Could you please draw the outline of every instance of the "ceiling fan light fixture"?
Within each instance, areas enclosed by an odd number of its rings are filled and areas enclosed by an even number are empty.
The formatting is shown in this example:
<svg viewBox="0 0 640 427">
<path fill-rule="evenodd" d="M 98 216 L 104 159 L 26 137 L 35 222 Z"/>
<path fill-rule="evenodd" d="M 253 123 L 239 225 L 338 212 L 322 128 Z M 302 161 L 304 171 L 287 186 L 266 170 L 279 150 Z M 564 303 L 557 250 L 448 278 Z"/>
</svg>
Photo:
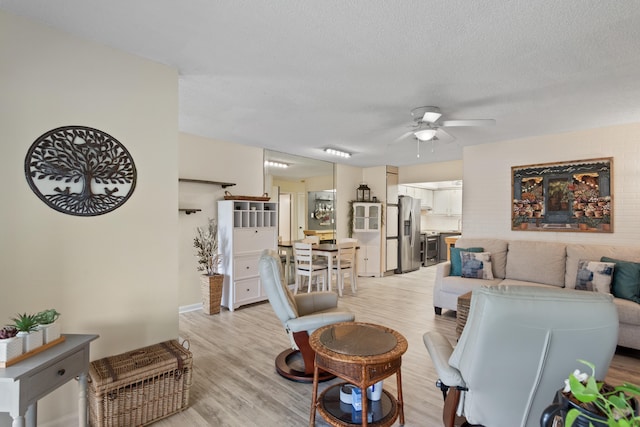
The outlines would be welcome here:
<svg viewBox="0 0 640 427">
<path fill-rule="evenodd" d="M 337 156 L 346 158 L 350 158 L 351 157 L 351 153 L 331 148 L 325 148 L 324 151 L 329 154 Z"/>
<path fill-rule="evenodd" d="M 423 141 L 429 141 L 433 139 L 434 138 L 437 131 L 436 129 L 424 129 L 417 131 L 413 134 L 418 140 Z"/>
</svg>

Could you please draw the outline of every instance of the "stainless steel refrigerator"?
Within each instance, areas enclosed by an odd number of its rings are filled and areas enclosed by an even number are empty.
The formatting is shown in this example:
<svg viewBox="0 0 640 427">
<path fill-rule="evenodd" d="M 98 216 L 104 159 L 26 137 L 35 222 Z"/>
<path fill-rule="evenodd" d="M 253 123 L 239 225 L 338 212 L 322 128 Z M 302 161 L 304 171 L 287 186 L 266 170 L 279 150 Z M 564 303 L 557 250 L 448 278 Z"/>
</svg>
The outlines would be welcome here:
<svg viewBox="0 0 640 427">
<path fill-rule="evenodd" d="M 421 264 L 420 249 L 420 199 L 415 199 L 408 196 L 400 196 L 398 203 L 398 267 L 395 273 L 403 273 L 413 271 L 419 269 Z"/>
</svg>

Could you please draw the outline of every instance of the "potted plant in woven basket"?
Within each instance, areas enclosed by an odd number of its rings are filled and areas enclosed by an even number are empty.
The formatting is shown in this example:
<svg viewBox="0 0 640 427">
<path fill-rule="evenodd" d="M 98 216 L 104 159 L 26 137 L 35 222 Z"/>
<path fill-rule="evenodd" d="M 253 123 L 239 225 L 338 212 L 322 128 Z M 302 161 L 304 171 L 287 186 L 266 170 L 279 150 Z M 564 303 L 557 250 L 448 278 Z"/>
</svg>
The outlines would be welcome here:
<svg viewBox="0 0 640 427">
<path fill-rule="evenodd" d="M 203 311 L 207 314 L 216 314 L 220 312 L 224 275 L 218 273 L 218 268 L 221 262 L 221 256 L 218 250 L 218 234 L 217 223 L 215 219 L 209 218 L 208 223 L 206 227 L 197 227 L 197 233 L 193 245 L 197 249 L 198 271 L 203 271 L 204 273 L 201 277 L 201 285 L 203 304 Z"/>
<path fill-rule="evenodd" d="M 18 330 L 13 326 L 4 326 L 0 331 L 0 362 L 6 362 L 22 354 L 22 337 L 17 337 Z"/>
<path fill-rule="evenodd" d="M 639 403 L 634 396 L 640 396 L 640 387 L 627 383 L 620 386 L 613 386 L 595 380 L 595 367 L 592 363 L 582 360 L 578 360 L 591 368 L 592 374 L 581 373 L 577 370 L 565 381 L 566 387 L 558 391 L 553 404 L 546 408 L 541 417 L 541 426 L 548 427 L 559 425 L 567 427 L 640 427 Z M 561 425 L 558 419 L 562 421 Z"/>
<path fill-rule="evenodd" d="M 14 322 L 13 326 L 19 331 L 17 335 L 22 337 L 23 341 L 23 354 L 31 351 L 38 347 L 43 345 L 42 331 L 38 329 L 38 322 L 35 314 L 28 314 L 24 313 L 20 314 L 10 320 Z"/>
<path fill-rule="evenodd" d="M 60 326 L 56 321 L 60 315 L 55 309 L 49 309 L 39 312 L 36 316 L 38 323 L 38 328 L 43 331 L 43 340 L 44 344 L 49 343 L 59 338 L 60 338 Z"/>
</svg>

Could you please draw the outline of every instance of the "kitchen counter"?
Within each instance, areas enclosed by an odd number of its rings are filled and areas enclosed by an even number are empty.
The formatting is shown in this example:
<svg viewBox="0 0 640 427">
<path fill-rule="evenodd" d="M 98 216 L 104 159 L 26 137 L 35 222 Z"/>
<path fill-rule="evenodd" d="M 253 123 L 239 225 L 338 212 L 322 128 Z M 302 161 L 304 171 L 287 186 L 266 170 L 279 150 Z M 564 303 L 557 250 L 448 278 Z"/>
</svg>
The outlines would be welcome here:
<svg viewBox="0 0 640 427">
<path fill-rule="evenodd" d="M 332 241 L 335 239 L 335 234 L 333 230 L 304 230 L 303 232 L 305 236 L 317 236 L 319 237 L 321 242 Z"/>
<path fill-rule="evenodd" d="M 440 232 L 439 237 L 439 252 L 438 259 L 441 261 L 449 261 L 449 250 L 450 246 L 454 245 L 456 240 L 461 236 L 461 232 L 457 231 L 451 231 L 449 232 Z"/>
</svg>

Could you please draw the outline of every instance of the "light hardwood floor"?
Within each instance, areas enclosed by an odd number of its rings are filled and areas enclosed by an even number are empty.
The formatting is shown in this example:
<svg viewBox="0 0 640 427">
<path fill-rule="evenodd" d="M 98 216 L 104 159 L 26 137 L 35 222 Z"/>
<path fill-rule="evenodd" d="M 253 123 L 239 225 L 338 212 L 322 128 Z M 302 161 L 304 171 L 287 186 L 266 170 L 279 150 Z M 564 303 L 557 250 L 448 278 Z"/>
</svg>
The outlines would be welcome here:
<svg viewBox="0 0 640 427">
<path fill-rule="evenodd" d="M 270 306 L 267 302 L 241 308 L 232 313 L 225 309 L 218 315 L 209 316 L 197 311 L 180 315 L 180 334 L 189 341 L 194 360 L 193 381 L 190 391 L 190 407 L 184 411 L 153 424 L 160 427 L 209 426 L 276 427 L 309 425 L 312 385 L 287 381 L 275 373 L 274 364 L 275 356 L 289 345 L 289 340 Z M 423 333 L 429 330 L 439 330 L 455 343 L 455 312 L 446 312 L 441 316 L 434 316 L 432 304 L 432 293 L 435 265 L 415 272 L 381 278 L 358 278 L 358 296 L 352 296 L 348 286 L 339 304 L 355 313 L 357 321 L 376 323 L 395 329 L 407 338 L 409 346 L 402 360 L 402 377 L 405 406 L 405 426 L 441 426 L 442 394 L 434 385 L 437 376 L 422 340 Z M 640 352 L 617 353 L 606 379 L 614 384 L 626 381 L 640 384 Z M 384 388 L 396 394 L 395 376 L 385 380 Z M 318 414 L 315 426 L 327 426 Z M 341 380 L 336 379 L 321 385 L 320 390 Z"/>
</svg>

